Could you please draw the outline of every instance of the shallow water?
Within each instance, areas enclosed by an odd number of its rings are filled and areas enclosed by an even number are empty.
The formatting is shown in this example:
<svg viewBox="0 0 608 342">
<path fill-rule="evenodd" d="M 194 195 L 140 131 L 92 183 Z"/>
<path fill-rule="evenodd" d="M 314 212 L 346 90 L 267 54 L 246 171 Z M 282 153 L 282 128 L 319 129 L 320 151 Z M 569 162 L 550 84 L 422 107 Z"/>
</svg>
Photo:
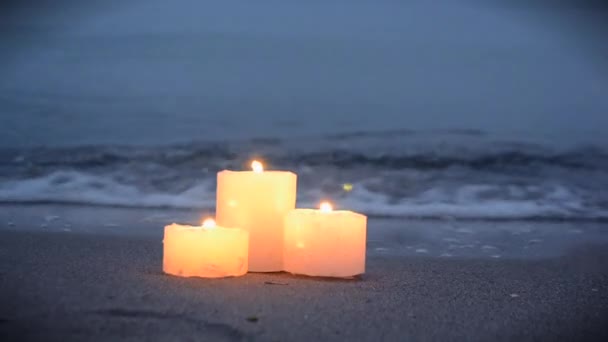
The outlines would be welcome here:
<svg viewBox="0 0 608 342">
<path fill-rule="evenodd" d="M 533 259 L 552 258 L 568 254 L 574 249 L 608 243 L 608 227 L 605 223 L 589 222 L 478 221 L 464 220 L 426 220 L 371 218 L 368 223 L 367 246 L 368 256 L 415 256 L 429 258 L 444 258 L 448 259 L 465 258 L 498 260 L 507 259 Z M 93 234 L 149 237 L 161 241 L 164 226 L 173 222 L 196 224 L 206 215 L 212 215 L 211 211 L 206 212 L 162 209 L 103 208 L 99 207 L 60 205 L 5 205 L 0 206 L 0 230 L 52 232 L 58 234 Z"/>
</svg>

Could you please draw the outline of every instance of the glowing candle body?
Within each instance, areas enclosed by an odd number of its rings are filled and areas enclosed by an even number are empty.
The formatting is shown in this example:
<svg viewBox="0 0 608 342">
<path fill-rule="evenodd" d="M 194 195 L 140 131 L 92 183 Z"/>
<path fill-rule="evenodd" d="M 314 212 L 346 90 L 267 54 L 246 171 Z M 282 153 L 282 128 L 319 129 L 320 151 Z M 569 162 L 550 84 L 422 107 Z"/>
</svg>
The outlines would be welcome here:
<svg viewBox="0 0 608 342">
<path fill-rule="evenodd" d="M 291 273 L 313 276 L 334 277 L 350 277 L 365 273 L 367 217 L 363 215 L 349 211 L 339 211 L 307 209 L 295 209 L 286 215 L 284 246 L 284 270 Z"/>
<path fill-rule="evenodd" d="M 242 229 L 224 228 L 219 226 L 207 227 L 172 224 L 165 227 L 164 240 L 163 271 L 169 274 L 186 277 L 196 277 L 215 278 L 245 275 L 248 268 L 248 232 Z"/>
<path fill-rule="evenodd" d="M 286 213 L 295 208 L 296 197 L 297 177 L 294 173 L 282 171 L 226 171 L 218 172 L 217 183 L 217 198 L 216 219 L 220 225 L 241 227 L 249 231 L 249 271 L 256 272 L 274 272 L 283 270 L 283 238 L 284 218 Z"/>
</svg>

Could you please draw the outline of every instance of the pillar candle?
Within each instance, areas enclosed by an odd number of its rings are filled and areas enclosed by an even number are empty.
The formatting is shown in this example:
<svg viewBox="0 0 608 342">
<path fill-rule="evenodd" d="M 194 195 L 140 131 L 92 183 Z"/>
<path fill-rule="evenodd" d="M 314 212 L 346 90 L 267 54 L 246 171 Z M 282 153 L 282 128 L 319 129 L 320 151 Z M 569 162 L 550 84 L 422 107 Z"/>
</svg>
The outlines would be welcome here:
<svg viewBox="0 0 608 342">
<path fill-rule="evenodd" d="M 256 272 L 275 272 L 283 270 L 283 246 L 284 218 L 286 213 L 295 208 L 296 197 L 297 177 L 295 173 L 284 171 L 264 171 L 261 163 L 254 161 L 252 165 L 253 171 L 233 171 L 225 170 L 218 173 L 217 178 L 217 202 L 216 217 L 220 225 L 241 227 L 249 232 L 249 271 Z"/>
<path fill-rule="evenodd" d="M 172 224 L 165 227 L 164 240 L 163 271 L 169 274 L 186 277 L 196 277 L 215 278 L 244 275 L 248 268 L 248 232 L 242 229 L 218 227 L 213 220 L 209 219 L 204 222 L 202 226 L 195 226 Z"/>
<path fill-rule="evenodd" d="M 351 211 L 334 211 L 329 203 L 322 203 L 320 210 L 310 209 L 296 209 L 291 211 L 286 215 L 285 222 L 284 251 L 284 270 L 291 273 L 313 276 L 334 277 L 350 277 L 365 273 L 366 244 L 367 216 Z"/>
</svg>

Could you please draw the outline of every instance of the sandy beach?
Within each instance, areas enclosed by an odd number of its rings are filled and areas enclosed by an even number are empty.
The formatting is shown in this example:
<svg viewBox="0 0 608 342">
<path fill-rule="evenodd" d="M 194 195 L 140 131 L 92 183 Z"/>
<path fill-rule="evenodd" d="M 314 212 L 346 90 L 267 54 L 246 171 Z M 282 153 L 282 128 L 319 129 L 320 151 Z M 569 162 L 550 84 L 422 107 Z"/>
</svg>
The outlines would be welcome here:
<svg viewBox="0 0 608 342">
<path fill-rule="evenodd" d="M 369 341 L 434 340 L 440 341 L 455 340 L 484 341 L 491 340 L 602 340 L 608 337 L 608 329 L 602 324 L 608 316 L 608 252 L 603 224 L 499 222 L 456 223 L 370 219 L 367 273 L 358 280 L 336 280 L 298 277 L 283 273 L 247 275 L 243 277 L 217 280 L 176 278 L 162 274 L 161 221 L 179 218 L 186 220 L 199 214 L 191 212 L 173 212 L 167 216 L 157 215 L 155 211 L 61 206 L 15 206 L 3 206 L 0 245 L 0 331 L 4 341 L 65 341 L 100 340 L 193 341 L 197 340 L 260 341 L 365 340 Z M 527 236 L 523 247 L 506 235 Z M 524 249 L 548 250 L 534 254 L 523 254 Z M 468 244 L 462 236 L 477 242 L 468 247 L 454 247 Z M 483 226 L 493 229 L 497 234 L 483 234 Z M 462 249 L 470 254 L 448 256 L 448 250 L 456 254 Z M 431 230 L 436 234 L 426 240 L 424 232 Z M 448 233 L 446 225 L 454 227 L 452 236 Z M 433 245 L 428 241 L 445 241 Z"/>
</svg>

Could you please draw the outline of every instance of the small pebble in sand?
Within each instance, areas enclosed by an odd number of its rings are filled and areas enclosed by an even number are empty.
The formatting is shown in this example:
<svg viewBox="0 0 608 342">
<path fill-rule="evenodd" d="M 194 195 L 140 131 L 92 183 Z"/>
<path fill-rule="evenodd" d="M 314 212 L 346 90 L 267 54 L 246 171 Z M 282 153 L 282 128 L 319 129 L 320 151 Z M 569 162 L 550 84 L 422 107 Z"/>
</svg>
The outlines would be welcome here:
<svg viewBox="0 0 608 342">
<path fill-rule="evenodd" d="M 417 253 L 428 253 L 428 250 L 424 248 L 419 248 L 414 251 Z"/>
<path fill-rule="evenodd" d="M 516 298 L 519 297 L 519 294 L 514 293 L 510 294 L 511 299 L 512 298 Z"/>
<path fill-rule="evenodd" d="M 274 281 L 265 281 L 264 284 L 267 285 L 280 285 L 284 286 L 289 285 L 289 283 Z"/>
</svg>

